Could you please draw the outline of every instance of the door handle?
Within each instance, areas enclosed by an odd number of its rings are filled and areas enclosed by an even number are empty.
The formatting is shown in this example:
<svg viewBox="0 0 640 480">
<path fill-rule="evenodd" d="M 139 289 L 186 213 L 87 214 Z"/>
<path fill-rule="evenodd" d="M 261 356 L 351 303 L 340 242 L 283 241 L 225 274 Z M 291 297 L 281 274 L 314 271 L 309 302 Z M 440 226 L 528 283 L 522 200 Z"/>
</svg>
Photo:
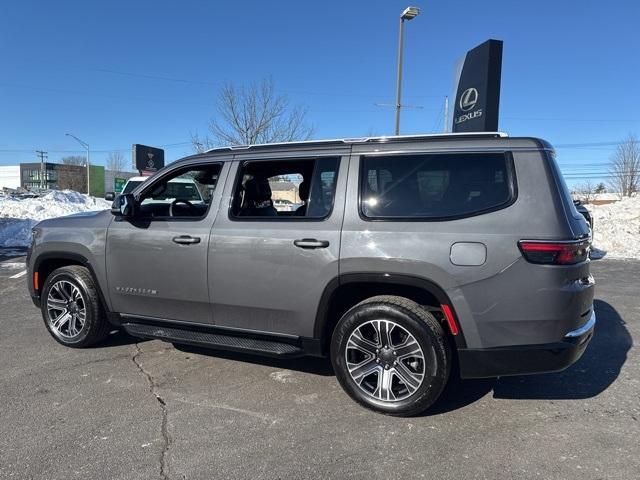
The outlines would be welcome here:
<svg viewBox="0 0 640 480">
<path fill-rule="evenodd" d="M 329 246 L 330 242 L 326 240 L 320 240 L 308 238 L 300 239 L 294 241 L 294 245 L 300 248 L 307 249 L 325 248 Z"/>
<path fill-rule="evenodd" d="M 178 244 L 186 244 L 184 245 L 196 244 L 200 243 L 201 238 L 197 237 L 192 237 L 188 235 L 180 235 L 182 236 L 173 237 L 172 241 Z"/>
</svg>

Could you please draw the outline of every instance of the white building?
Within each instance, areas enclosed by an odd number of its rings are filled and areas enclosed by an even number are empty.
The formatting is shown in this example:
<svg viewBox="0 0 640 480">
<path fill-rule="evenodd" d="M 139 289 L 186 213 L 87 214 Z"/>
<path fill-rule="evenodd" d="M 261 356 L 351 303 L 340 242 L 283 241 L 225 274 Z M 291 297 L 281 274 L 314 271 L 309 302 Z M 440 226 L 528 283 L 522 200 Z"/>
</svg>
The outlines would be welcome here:
<svg viewBox="0 0 640 480">
<path fill-rule="evenodd" d="M 14 166 L 0 166 L 0 190 L 6 188 L 12 189 L 16 189 L 20 187 L 20 168 L 19 164 Z"/>
</svg>

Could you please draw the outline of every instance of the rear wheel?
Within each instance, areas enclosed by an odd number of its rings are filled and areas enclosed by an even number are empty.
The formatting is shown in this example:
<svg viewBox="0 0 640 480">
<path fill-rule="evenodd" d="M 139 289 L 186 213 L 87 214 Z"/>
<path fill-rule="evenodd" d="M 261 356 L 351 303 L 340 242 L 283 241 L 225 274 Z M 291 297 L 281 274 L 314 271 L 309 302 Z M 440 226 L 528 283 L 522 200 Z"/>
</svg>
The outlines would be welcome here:
<svg viewBox="0 0 640 480">
<path fill-rule="evenodd" d="M 48 277 L 43 287 L 41 299 L 41 306 L 44 323 L 52 336 L 60 343 L 66 346 L 77 348 L 82 348 L 90 346 L 102 340 L 108 335 L 110 327 L 100 300 L 97 289 L 89 272 L 85 267 L 73 265 L 56 269 Z"/>
<path fill-rule="evenodd" d="M 341 318 L 333 334 L 331 348 L 331 358 L 337 378 L 347 393 L 355 400 L 367 407 L 388 414 L 402 416 L 415 415 L 430 407 L 439 397 L 447 381 L 450 369 L 450 353 L 443 329 L 433 315 L 416 303 L 406 298 L 393 296 L 378 296 L 365 300 L 351 309 Z"/>
</svg>

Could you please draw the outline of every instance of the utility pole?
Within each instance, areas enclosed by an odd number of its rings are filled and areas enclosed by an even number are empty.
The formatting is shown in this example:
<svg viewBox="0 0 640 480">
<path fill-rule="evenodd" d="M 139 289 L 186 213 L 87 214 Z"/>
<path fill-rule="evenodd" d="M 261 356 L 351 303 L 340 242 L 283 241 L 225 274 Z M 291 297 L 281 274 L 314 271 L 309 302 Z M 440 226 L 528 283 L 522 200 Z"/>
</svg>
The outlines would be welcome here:
<svg viewBox="0 0 640 480">
<path fill-rule="evenodd" d="M 46 151 L 36 150 L 36 153 L 40 160 L 40 176 L 39 181 L 40 185 L 40 189 L 46 189 L 47 187 L 46 175 L 45 160 L 48 159 L 48 152 Z"/>
<path fill-rule="evenodd" d="M 444 113 L 444 120 L 443 131 L 444 133 L 448 133 L 448 123 L 449 105 L 448 96 L 445 96 Z"/>
</svg>

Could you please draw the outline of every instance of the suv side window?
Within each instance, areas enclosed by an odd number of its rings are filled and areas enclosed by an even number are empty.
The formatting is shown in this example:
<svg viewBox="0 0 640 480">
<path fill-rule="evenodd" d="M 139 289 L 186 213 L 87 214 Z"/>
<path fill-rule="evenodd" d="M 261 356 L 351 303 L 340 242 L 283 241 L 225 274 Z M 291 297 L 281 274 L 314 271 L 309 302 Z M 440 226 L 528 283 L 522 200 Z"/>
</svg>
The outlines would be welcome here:
<svg viewBox="0 0 640 480">
<path fill-rule="evenodd" d="M 511 157 L 504 153 L 461 153 L 457 154 L 438 154 L 365 156 L 361 159 L 360 182 L 360 210 L 363 217 L 370 219 L 403 219 L 444 220 L 476 215 L 506 207 L 515 200 L 515 178 Z"/>
<path fill-rule="evenodd" d="M 255 161 L 243 162 L 237 175 L 231 207 L 230 218 L 234 220 L 258 219 L 263 220 L 290 220 L 313 219 L 320 220 L 326 218 L 332 210 L 340 157 L 320 157 L 322 158 Z"/>
<path fill-rule="evenodd" d="M 208 164 L 182 168 L 157 181 L 149 180 L 152 184 L 141 193 L 139 199 L 141 216 L 145 218 L 160 218 L 164 219 L 176 217 L 192 219 L 201 219 L 206 216 L 218 179 L 221 168 L 221 164 Z"/>
</svg>

